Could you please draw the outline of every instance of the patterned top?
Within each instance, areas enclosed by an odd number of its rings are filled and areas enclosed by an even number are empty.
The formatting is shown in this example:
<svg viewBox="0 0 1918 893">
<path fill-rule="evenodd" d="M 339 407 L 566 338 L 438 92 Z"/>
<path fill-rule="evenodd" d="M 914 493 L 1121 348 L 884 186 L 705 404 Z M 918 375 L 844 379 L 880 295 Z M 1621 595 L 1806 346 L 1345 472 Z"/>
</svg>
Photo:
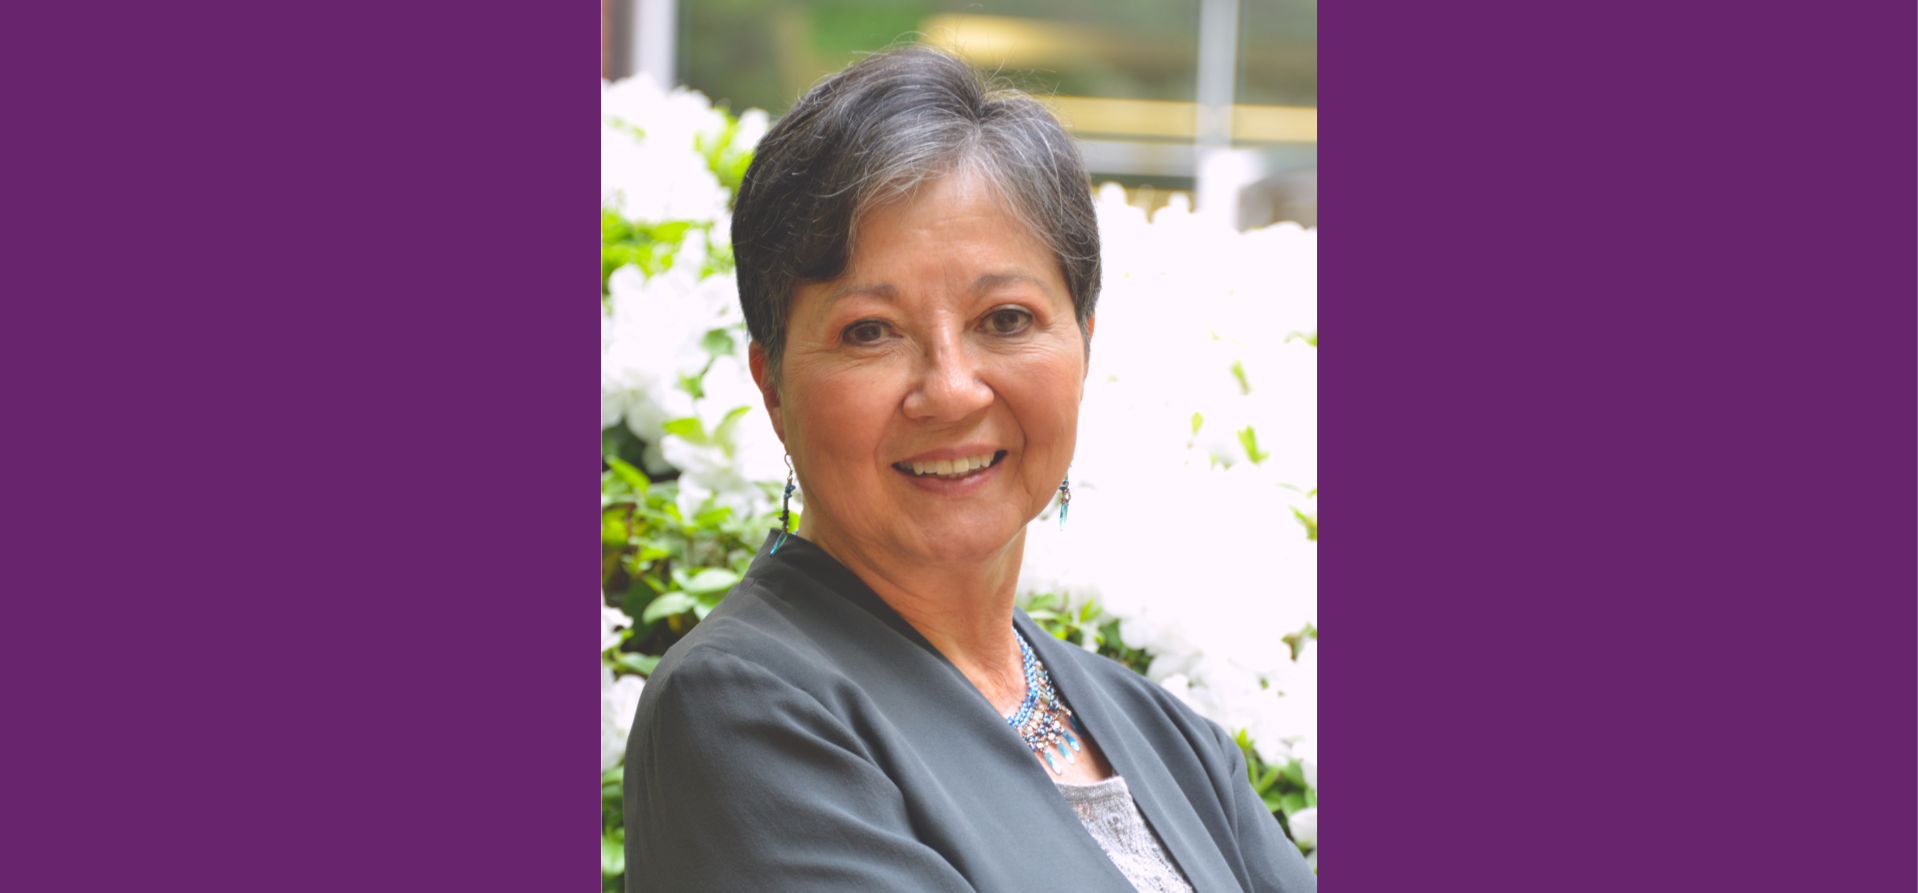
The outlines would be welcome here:
<svg viewBox="0 0 1918 893">
<path fill-rule="evenodd" d="M 1171 859 L 1163 844 L 1144 819 L 1122 777 L 1116 775 L 1103 781 L 1090 784 L 1055 783 L 1094 840 L 1140 893 L 1194 893 L 1194 889 Z"/>
</svg>

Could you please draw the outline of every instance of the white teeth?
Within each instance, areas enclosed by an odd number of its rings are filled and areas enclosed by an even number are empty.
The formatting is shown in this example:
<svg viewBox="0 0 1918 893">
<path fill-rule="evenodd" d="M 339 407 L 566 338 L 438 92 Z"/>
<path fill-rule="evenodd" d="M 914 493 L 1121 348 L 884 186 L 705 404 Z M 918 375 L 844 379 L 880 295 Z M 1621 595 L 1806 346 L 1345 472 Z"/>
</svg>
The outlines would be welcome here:
<svg viewBox="0 0 1918 893">
<path fill-rule="evenodd" d="M 947 460 L 939 460 L 924 462 L 907 462 L 902 464 L 910 468 L 912 473 L 920 476 L 935 475 L 947 478 L 961 477 L 974 471 L 991 465 L 996 454 L 983 455 Z"/>
</svg>

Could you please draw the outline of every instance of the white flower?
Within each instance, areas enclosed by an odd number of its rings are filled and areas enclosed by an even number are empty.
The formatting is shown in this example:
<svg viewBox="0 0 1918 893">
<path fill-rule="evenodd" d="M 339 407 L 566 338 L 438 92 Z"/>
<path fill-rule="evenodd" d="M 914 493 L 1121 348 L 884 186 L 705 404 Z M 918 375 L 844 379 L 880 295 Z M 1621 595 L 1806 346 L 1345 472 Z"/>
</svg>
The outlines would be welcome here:
<svg viewBox="0 0 1918 893">
<path fill-rule="evenodd" d="M 732 278 L 718 275 L 699 280 L 689 267 L 677 264 L 670 270 L 647 280 L 633 265 L 616 270 L 609 281 L 611 312 L 601 357 L 602 427 L 624 421 L 635 435 L 650 444 L 658 445 L 666 422 L 695 415 L 694 398 L 681 381 L 700 374 L 711 358 L 703 342 L 708 332 L 733 326 L 741 319 Z"/>
<path fill-rule="evenodd" d="M 1315 737 L 1302 740 L 1292 746 L 1293 756 L 1301 761 L 1303 774 L 1306 785 L 1316 792 L 1318 788 L 1317 781 L 1317 741 Z"/>
<path fill-rule="evenodd" d="M 1161 685 L 1189 707 L 1193 706 L 1190 699 L 1191 689 L 1191 682 L 1184 674 L 1174 673 L 1161 680 Z"/>
<path fill-rule="evenodd" d="M 644 682 L 640 677 L 628 675 L 615 678 L 610 668 L 602 664 L 602 732 L 601 771 L 606 772 L 622 763 Z"/>
<path fill-rule="evenodd" d="M 1103 248 L 1103 291 L 1071 478 L 1075 500 L 1064 532 L 1050 511 L 1029 527 L 1019 590 L 1093 599 L 1119 622 L 1124 642 L 1157 655 L 1147 673 L 1229 731 L 1247 731 L 1262 759 L 1280 763 L 1316 741 L 1316 646 L 1296 664 L 1278 636 L 1317 622 L 1316 549 L 1291 510 L 1315 513 L 1316 461 L 1316 348 L 1295 333 L 1316 333 L 1316 231 L 1285 225 L 1239 233 L 1191 214 L 1189 204 L 1175 201 L 1149 219 L 1108 184 L 1096 196 Z M 1141 518 L 1164 518 L 1142 542 Z"/>
<path fill-rule="evenodd" d="M 1300 846 L 1307 849 L 1316 849 L 1317 807 L 1310 807 L 1291 814 L 1289 822 L 1293 840 Z"/>
<path fill-rule="evenodd" d="M 769 113 L 761 109 L 751 108 L 738 116 L 738 126 L 731 143 L 734 148 L 743 149 L 754 148 L 770 127 Z"/>
<path fill-rule="evenodd" d="M 702 95 L 682 88 L 665 94 L 644 74 L 634 78 L 602 85 L 601 132 L 601 204 L 618 210 L 627 218 L 645 221 L 689 220 L 715 221 L 725 213 L 726 194 L 696 147 L 701 137 L 711 140 L 723 133 L 725 119 Z"/>
<path fill-rule="evenodd" d="M 619 629 L 631 627 L 632 619 L 622 611 L 606 605 L 602 594 L 601 617 L 602 621 L 601 650 L 604 652 L 617 646 L 620 642 Z"/>
</svg>

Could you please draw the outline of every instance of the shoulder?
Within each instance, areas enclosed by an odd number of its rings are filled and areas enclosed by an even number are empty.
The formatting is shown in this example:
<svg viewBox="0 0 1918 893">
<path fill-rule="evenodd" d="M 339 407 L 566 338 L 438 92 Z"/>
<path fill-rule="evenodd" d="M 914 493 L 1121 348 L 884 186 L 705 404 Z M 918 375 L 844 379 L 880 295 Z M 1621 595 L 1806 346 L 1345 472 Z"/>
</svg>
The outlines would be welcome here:
<svg viewBox="0 0 1918 893">
<path fill-rule="evenodd" d="M 831 662 L 822 659 L 828 644 L 821 641 L 820 629 L 828 626 L 799 615 L 762 581 L 750 578 L 741 582 L 704 620 L 665 653 L 644 687 L 636 726 L 661 711 L 685 710 L 690 702 L 721 711 L 745 698 L 801 697 L 806 689 L 831 681 Z"/>
</svg>

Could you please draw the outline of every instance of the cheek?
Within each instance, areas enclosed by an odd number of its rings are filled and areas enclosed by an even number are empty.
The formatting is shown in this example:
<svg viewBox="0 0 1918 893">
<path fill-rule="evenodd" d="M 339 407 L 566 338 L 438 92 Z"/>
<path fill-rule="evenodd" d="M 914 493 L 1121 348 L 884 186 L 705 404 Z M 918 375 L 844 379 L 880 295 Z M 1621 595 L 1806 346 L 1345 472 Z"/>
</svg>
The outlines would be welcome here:
<svg viewBox="0 0 1918 893">
<path fill-rule="evenodd" d="M 884 389 L 876 382 L 862 382 L 859 375 L 841 374 L 810 377 L 793 389 L 784 406 L 787 429 L 798 435 L 789 442 L 789 450 L 812 466 L 812 474 L 838 476 L 845 472 L 849 461 L 874 453 L 876 437 L 885 427 L 888 413 L 883 396 Z"/>
<path fill-rule="evenodd" d="M 1076 439 L 1076 426 L 1083 389 L 1080 360 L 1069 351 L 1049 355 L 1044 362 L 1027 368 L 1011 379 L 1015 389 L 1009 398 L 1019 416 L 1029 442 L 1047 453 L 1057 454 L 1062 462 L 1073 453 Z"/>
</svg>

